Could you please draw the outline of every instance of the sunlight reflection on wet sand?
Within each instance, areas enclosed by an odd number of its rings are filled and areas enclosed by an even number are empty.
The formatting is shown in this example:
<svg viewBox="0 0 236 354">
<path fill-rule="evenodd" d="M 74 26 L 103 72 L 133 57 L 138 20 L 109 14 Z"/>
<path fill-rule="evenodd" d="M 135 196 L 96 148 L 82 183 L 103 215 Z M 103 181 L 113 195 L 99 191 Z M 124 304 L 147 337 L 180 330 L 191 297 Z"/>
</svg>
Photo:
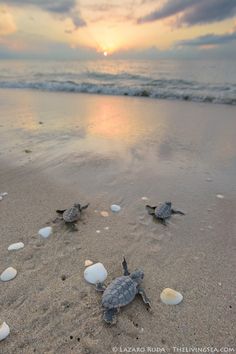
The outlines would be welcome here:
<svg viewBox="0 0 236 354">
<path fill-rule="evenodd" d="M 172 173 L 176 173 L 176 168 L 194 168 L 200 165 L 202 169 L 211 168 L 220 168 L 228 162 L 229 168 L 236 156 L 236 150 L 234 142 L 234 122 L 235 108 L 215 105 L 162 101 L 140 98 L 119 97 L 76 94 L 50 93 L 14 90 L 14 95 L 9 90 L 2 90 L 2 130 L 3 134 L 2 145 L 3 152 L 9 150 L 17 154 L 26 148 L 32 150 L 31 160 L 44 156 L 46 162 L 52 161 L 55 165 L 57 160 L 65 159 L 67 164 L 71 163 L 80 156 L 80 160 L 117 160 L 125 169 L 130 168 L 130 173 L 134 173 L 142 168 L 158 170 L 160 174 L 163 167 L 170 163 L 168 169 L 172 168 Z"/>
</svg>

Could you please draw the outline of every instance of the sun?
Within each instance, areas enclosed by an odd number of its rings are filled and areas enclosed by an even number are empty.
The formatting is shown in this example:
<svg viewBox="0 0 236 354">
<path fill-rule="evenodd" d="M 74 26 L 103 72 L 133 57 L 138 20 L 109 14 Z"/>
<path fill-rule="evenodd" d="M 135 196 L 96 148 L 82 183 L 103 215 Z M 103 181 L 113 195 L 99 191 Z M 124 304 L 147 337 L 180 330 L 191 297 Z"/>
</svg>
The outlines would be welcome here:
<svg viewBox="0 0 236 354">
<path fill-rule="evenodd" d="M 104 51 L 103 54 L 105 57 L 109 54 L 108 53 L 107 51 Z"/>
</svg>

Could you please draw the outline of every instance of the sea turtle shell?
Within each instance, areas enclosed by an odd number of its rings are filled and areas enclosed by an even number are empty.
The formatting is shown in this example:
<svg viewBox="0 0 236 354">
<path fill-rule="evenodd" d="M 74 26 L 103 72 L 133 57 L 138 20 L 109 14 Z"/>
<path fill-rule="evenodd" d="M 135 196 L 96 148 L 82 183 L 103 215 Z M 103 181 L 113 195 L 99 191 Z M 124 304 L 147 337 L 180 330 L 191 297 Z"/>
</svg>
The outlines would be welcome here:
<svg viewBox="0 0 236 354">
<path fill-rule="evenodd" d="M 110 309 L 114 308 L 118 308 L 124 306 L 128 304 L 133 300 L 137 293 L 137 284 L 128 276 L 121 276 L 112 281 L 111 283 L 106 289 L 103 294 L 102 299 L 102 303 L 103 307 Z"/>
<path fill-rule="evenodd" d="M 167 202 L 161 205 L 161 206 L 156 208 L 155 211 L 155 216 L 160 219 L 166 219 L 170 217 L 172 213 L 171 210 L 171 203 L 169 202 Z"/>
<path fill-rule="evenodd" d="M 81 212 L 80 212 L 79 208 L 75 207 L 72 207 L 64 211 L 63 216 L 64 221 L 69 223 L 72 222 L 70 223 L 77 221 L 80 217 Z"/>
</svg>

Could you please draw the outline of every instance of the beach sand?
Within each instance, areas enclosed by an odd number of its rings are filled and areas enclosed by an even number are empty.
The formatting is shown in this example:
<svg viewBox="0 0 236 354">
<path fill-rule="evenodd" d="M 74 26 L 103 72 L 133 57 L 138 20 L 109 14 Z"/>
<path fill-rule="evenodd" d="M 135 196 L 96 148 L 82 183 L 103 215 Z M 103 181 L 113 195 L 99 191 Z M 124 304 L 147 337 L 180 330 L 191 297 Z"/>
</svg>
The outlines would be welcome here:
<svg viewBox="0 0 236 354">
<path fill-rule="evenodd" d="M 236 167 L 235 120 L 236 108 L 222 105 L 152 100 L 153 99 L 11 90 L 0 90 L 0 130 L 1 134 L 0 169 L 0 192 L 9 192 L 0 203 L 1 246 L 0 251 L 0 272 L 11 265 L 19 272 L 14 280 L 0 284 L 0 296 L 1 320 L 10 325 L 11 333 L 0 345 L 0 353 L 58 353 L 108 354 L 115 351 L 126 352 L 131 348 L 145 348 L 145 352 L 157 351 L 174 352 L 174 347 L 233 347 L 235 343 L 235 331 L 233 325 L 235 318 L 235 219 L 236 197 L 235 177 Z M 141 267 L 145 271 L 144 287 L 153 305 L 149 312 L 139 297 L 119 313 L 117 325 L 110 327 L 102 321 L 101 295 L 83 279 L 85 259 L 102 262 L 108 271 L 107 284 L 122 273 L 121 261 L 124 254 L 131 270 Z M 76 201 L 90 204 L 78 226 L 78 232 L 69 232 L 57 223 L 52 234 L 48 239 L 42 239 L 37 233 L 41 227 L 51 225 L 56 216 L 55 209 L 70 207 Z M 174 208 L 186 211 L 186 216 L 174 215 L 166 227 L 153 221 L 144 208 L 146 203 L 154 205 L 168 200 L 172 201 Z M 178 306 L 163 305 L 160 300 L 160 292 L 167 287 L 180 291 L 185 298 Z M 25 249 L 11 252 L 7 250 L 10 243 L 24 241 Z M 113 215 L 109 206 L 114 203 L 121 205 L 121 212 Z M 109 217 L 102 217 L 100 211 L 108 211 Z M 216 194 L 222 194 L 224 198 L 218 199 Z"/>
</svg>

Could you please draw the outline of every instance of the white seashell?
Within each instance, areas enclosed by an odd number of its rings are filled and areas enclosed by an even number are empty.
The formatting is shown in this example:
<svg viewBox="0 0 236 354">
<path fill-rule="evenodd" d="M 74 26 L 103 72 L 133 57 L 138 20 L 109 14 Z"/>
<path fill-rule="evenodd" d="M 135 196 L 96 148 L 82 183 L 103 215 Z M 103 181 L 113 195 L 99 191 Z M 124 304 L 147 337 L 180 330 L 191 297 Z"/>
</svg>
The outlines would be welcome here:
<svg viewBox="0 0 236 354">
<path fill-rule="evenodd" d="M 90 260 L 85 260 L 85 264 L 84 262 L 85 267 L 87 267 L 93 264 L 94 263 Z"/>
<path fill-rule="evenodd" d="M 121 208 L 119 205 L 113 204 L 114 205 L 110 205 L 112 206 L 110 207 L 113 213 L 114 212 L 118 212 L 122 209 Z"/>
<path fill-rule="evenodd" d="M 107 226 L 103 228 L 106 230 L 109 230 L 109 227 Z"/>
<path fill-rule="evenodd" d="M 18 250 L 22 248 L 24 248 L 24 243 L 22 242 L 17 242 L 19 243 L 14 243 L 9 246 L 8 249 L 9 251 L 14 250 Z"/>
<path fill-rule="evenodd" d="M 100 283 L 104 282 L 107 277 L 108 274 L 107 271 L 102 263 L 96 263 L 86 268 L 84 272 L 84 277 L 86 281 L 92 284 Z"/>
<path fill-rule="evenodd" d="M 0 277 L 1 281 L 8 281 L 14 279 L 16 277 L 17 273 L 16 269 L 13 268 L 13 267 L 9 267 L 3 271 Z"/>
<path fill-rule="evenodd" d="M 216 198 L 223 199 L 224 199 L 224 196 L 220 194 L 215 195 L 218 197 Z"/>
<path fill-rule="evenodd" d="M 149 200 L 149 198 L 145 197 L 140 198 L 145 201 Z"/>
<path fill-rule="evenodd" d="M 101 214 L 103 217 L 108 217 L 109 215 L 109 213 L 105 211 L 102 211 Z"/>
<path fill-rule="evenodd" d="M 1 192 L 0 195 L 2 197 L 4 197 L 8 195 L 8 193 L 6 192 Z"/>
<path fill-rule="evenodd" d="M 52 231 L 52 227 L 44 227 L 46 228 L 41 228 L 38 232 L 38 234 L 44 238 L 47 238 L 51 235 Z"/>
<path fill-rule="evenodd" d="M 174 290 L 169 288 L 165 288 L 162 292 L 160 296 L 162 302 L 168 305 L 176 305 L 180 303 L 183 299 L 183 295 L 180 293 Z"/>
<path fill-rule="evenodd" d="M 102 232 L 100 230 L 96 230 L 96 234 L 97 232 L 98 234 Z"/>
<path fill-rule="evenodd" d="M 4 197 L 8 195 L 8 193 L 6 192 L 0 192 L 0 200 L 3 200 Z"/>
<path fill-rule="evenodd" d="M 10 333 L 10 329 L 6 322 L 3 322 L 0 327 L 0 341 L 4 340 L 9 334 Z"/>
</svg>

